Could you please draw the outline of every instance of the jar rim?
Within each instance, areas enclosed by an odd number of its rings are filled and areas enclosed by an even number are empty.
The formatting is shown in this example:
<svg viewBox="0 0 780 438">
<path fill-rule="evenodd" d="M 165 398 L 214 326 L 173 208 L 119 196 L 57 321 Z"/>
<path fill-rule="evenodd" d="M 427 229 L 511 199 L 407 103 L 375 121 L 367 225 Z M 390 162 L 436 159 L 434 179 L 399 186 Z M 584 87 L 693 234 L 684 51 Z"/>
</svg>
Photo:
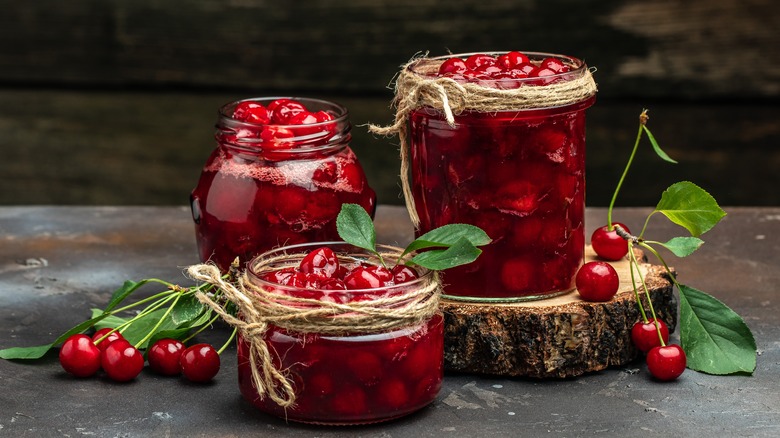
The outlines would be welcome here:
<svg viewBox="0 0 780 438">
<path fill-rule="evenodd" d="M 272 96 L 268 97 L 263 96 L 241 99 L 226 103 L 218 109 L 218 113 L 221 118 L 227 119 L 235 123 L 253 127 L 270 126 L 277 128 L 293 128 L 302 126 L 314 128 L 335 124 L 348 120 L 349 112 L 345 106 L 339 103 L 322 99 L 292 96 Z M 297 101 L 308 108 L 307 103 L 329 108 L 335 109 L 334 119 L 305 125 L 277 124 L 272 123 L 262 124 L 243 121 L 232 118 L 232 111 L 227 111 L 233 109 L 239 104 L 243 102 L 257 102 L 267 106 L 267 104 L 280 99 L 288 99 Z"/>
<path fill-rule="evenodd" d="M 284 246 L 266 251 L 252 258 L 247 264 L 247 272 L 253 281 L 260 285 L 272 287 L 276 289 L 293 291 L 303 289 L 300 287 L 283 285 L 261 279 L 261 274 L 271 272 L 282 266 L 260 272 L 257 267 L 262 261 L 271 257 L 289 254 L 296 262 L 300 259 L 292 257 L 299 255 L 304 256 L 311 250 L 326 246 L 334 250 L 337 256 L 348 260 L 361 261 L 375 259 L 374 255 L 367 250 L 343 241 L 327 241 L 323 242 L 310 242 Z M 339 290 L 334 291 L 318 289 L 306 289 L 308 290 L 332 292 L 340 292 L 352 294 L 370 294 L 379 291 L 390 291 L 399 288 L 421 287 L 430 281 L 434 271 L 419 267 L 415 269 L 420 276 L 414 280 L 389 286 L 383 286 L 375 288 Z M 390 245 L 376 244 L 378 252 L 392 253 L 400 255 L 404 249 Z M 336 247 L 346 247 L 352 250 L 347 256 L 333 248 Z M 416 253 L 412 252 L 405 255 L 403 259 L 410 259 Z M 365 258 L 357 258 L 358 254 L 368 256 Z M 288 264 L 284 267 L 293 266 Z"/>
</svg>

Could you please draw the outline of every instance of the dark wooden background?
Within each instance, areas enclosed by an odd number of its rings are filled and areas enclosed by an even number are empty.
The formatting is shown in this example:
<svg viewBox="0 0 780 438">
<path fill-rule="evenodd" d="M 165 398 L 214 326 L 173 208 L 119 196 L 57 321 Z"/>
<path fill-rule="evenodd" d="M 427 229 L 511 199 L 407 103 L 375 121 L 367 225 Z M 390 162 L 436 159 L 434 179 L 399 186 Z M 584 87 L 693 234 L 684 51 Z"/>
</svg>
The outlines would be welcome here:
<svg viewBox="0 0 780 438">
<path fill-rule="evenodd" d="M 303 95 L 333 99 L 348 106 L 355 126 L 353 144 L 382 203 L 399 204 L 397 140 L 373 137 L 362 124 L 388 122 L 392 119 L 390 82 L 400 65 L 419 52 L 444 53 L 505 50 L 549 51 L 579 56 L 595 68 L 600 91 L 597 104 L 588 112 L 588 205 L 605 206 L 631 149 L 641 108 L 650 108 L 650 127 L 666 151 L 680 162 L 677 166 L 659 161 L 645 144 L 618 203 L 622 205 L 655 205 L 663 189 L 682 178 L 694 181 L 711 192 L 722 205 L 780 205 L 780 32 L 780 7 L 774 0 L 621 0 L 413 0 L 283 1 L 259 0 L 214 0 L 164 1 L 144 0 L 0 1 L 0 204 L 184 204 L 213 145 L 213 126 L 218 106 L 229 101 L 250 96 Z"/>
</svg>

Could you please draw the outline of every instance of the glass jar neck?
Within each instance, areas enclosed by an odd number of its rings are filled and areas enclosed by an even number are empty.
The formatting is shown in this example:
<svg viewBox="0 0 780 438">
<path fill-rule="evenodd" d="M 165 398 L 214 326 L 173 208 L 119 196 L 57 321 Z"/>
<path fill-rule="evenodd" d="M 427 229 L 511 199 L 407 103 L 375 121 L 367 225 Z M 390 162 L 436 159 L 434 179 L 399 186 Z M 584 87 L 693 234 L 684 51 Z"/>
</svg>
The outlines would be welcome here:
<svg viewBox="0 0 780 438">
<path fill-rule="evenodd" d="M 338 152 L 347 146 L 351 139 L 351 126 L 346 108 L 335 103 L 314 99 L 294 98 L 312 111 L 326 111 L 333 119 L 316 123 L 296 125 L 260 124 L 237 120 L 232 117 L 233 111 L 241 101 L 230 103 L 220 109 L 215 132 L 215 138 L 219 147 L 235 153 L 247 154 L 260 157 L 282 153 L 289 159 L 306 158 L 316 155 L 327 155 Z M 261 99 L 247 99 L 263 104 L 267 104 L 276 98 L 263 98 Z"/>
</svg>

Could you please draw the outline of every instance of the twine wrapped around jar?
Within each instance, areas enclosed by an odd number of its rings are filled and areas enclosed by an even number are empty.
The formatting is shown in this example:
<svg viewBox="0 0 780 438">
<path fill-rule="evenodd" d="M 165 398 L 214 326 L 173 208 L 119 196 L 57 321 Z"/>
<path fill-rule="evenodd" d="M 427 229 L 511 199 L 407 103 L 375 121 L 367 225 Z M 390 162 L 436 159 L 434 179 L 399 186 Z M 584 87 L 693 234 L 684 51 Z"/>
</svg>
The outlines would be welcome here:
<svg viewBox="0 0 780 438">
<path fill-rule="evenodd" d="M 448 124 L 455 126 L 455 117 L 465 111 L 488 113 L 493 112 L 530 110 L 563 106 L 579 102 L 596 94 L 597 87 L 591 71 L 580 60 L 578 65 L 568 64 L 572 71 L 545 78 L 509 79 L 485 79 L 484 85 L 479 82 L 460 82 L 452 78 L 436 76 L 440 65 L 451 56 L 431 58 L 425 56 L 413 59 L 402 67 L 395 81 L 395 94 L 393 105 L 396 109 L 394 123 L 388 126 L 368 125 L 369 132 L 385 136 L 398 135 L 400 142 L 401 180 L 406 206 L 414 226 L 418 228 L 420 220 L 417 213 L 409 179 L 410 165 L 408 138 L 408 120 L 411 113 L 418 108 L 428 107 L 442 112 Z M 490 86 L 504 81 L 512 81 L 520 86 L 503 88 Z M 533 83 L 550 78 L 561 78 L 544 84 Z"/>
<path fill-rule="evenodd" d="M 251 281 L 246 271 L 237 275 L 234 283 L 224 279 L 219 269 L 213 264 L 191 265 L 187 270 L 188 275 L 195 280 L 211 284 L 222 290 L 224 297 L 236 306 L 238 316 L 233 316 L 207 294 L 198 291 L 196 298 L 215 312 L 227 323 L 236 328 L 250 345 L 249 352 L 252 380 L 260 398 L 267 395 L 278 405 L 285 408 L 293 406 L 296 398 L 295 389 L 284 371 L 276 368 L 264 337 L 270 325 L 299 333 L 316 333 L 325 335 L 372 334 L 385 332 L 421 324 L 433 316 L 438 310 L 441 285 L 437 273 L 432 271 L 418 287 L 411 287 L 397 295 L 365 301 L 348 302 L 343 304 L 297 297 L 275 292 L 272 287 L 260 285 Z M 299 260 L 304 254 L 285 254 L 275 257 L 254 259 L 252 268 L 257 272 L 265 266 L 277 265 L 281 262 Z"/>
</svg>

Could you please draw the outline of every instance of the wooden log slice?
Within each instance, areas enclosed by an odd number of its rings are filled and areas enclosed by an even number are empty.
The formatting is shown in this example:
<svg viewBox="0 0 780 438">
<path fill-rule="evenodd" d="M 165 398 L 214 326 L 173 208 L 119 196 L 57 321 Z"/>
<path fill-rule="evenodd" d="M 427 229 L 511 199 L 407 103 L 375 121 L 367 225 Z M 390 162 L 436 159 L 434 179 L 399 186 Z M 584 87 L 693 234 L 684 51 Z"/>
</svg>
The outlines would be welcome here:
<svg viewBox="0 0 780 438">
<path fill-rule="evenodd" d="M 637 357 L 638 352 L 631 343 L 630 332 L 634 323 L 641 319 L 631 283 L 628 259 L 612 263 L 620 276 L 620 289 L 610 302 L 594 303 L 582 301 L 576 291 L 560 296 L 543 300 L 504 304 L 467 302 L 443 299 L 441 304 L 445 323 L 444 362 L 446 371 L 540 378 L 567 378 L 626 364 Z M 677 303 L 670 278 L 662 267 L 642 262 L 641 267 L 657 315 L 667 323 L 671 332 L 675 329 L 677 318 Z M 588 246 L 585 261 L 595 260 L 595 255 Z"/>
</svg>

